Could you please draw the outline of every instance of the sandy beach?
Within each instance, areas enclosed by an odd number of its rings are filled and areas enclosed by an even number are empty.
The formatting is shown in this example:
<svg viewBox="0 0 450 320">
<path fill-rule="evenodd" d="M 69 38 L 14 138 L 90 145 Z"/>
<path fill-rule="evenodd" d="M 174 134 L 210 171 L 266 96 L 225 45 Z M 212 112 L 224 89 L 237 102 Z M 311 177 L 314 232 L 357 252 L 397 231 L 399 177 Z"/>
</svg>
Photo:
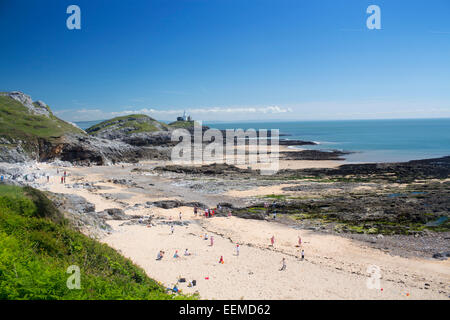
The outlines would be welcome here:
<svg viewBox="0 0 450 320">
<path fill-rule="evenodd" d="M 54 176 L 45 188 L 51 192 L 77 194 L 94 204 L 97 211 L 109 208 L 122 208 L 127 215 L 153 216 L 151 227 L 141 224 L 128 225 L 121 221 L 108 221 L 114 230 L 100 239 L 114 248 L 143 268 L 149 276 L 168 286 L 173 286 L 180 277 L 197 281 L 197 286 L 189 288 L 186 282 L 180 283 L 179 288 L 186 293 L 198 293 L 201 299 L 449 299 L 450 262 L 426 258 L 400 257 L 338 235 L 295 229 L 288 225 L 276 222 L 224 217 L 207 218 L 194 216 L 192 207 L 182 207 L 166 209 L 156 207 L 144 208 L 135 205 L 149 201 L 186 198 L 198 200 L 200 196 L 205 203 L 217 202 L 221 199 L 236 199 L 267 194 L 280 194 L 281 187 L 289 186 L 289 183 L 251 188 L 247 190 L 228 190 L 221 194 L 200 194 L 194 189 L 186 191 L 184 186 L 174 183 L 171 177 L 154 174 L 138 175 L 131 170 L 161 163 L 147 163 L 123 166 L 67 168 L 68 182 L 62 185 Z M 67 187 L 74 182 L 91 182 L 105 188 L 95 191 Z M 138 188 L 110 182 L 113 177 L 127 177 L 147 187 Z M 368 269 L 372 266 L 380 269 L 380 288 L 372 288 Z M 165 250 L 165 256 L 160 262 L 155 259 L 160 250 Z M 57 170 L 49 164 L 38 164 L 44 170 Z M 215 238 L 213 246 L 204 237 L 205 233 Z M 286 270 L 280 271 L 282 258 L 286 259 Z M 171 234 L 170 225 L 174 221 L 183 225 L 174 224 L 174 233 Z M 300 249 L 305 251 L 305 260 L 300 259 Z M 236 244 L 240 244 L 240 254 L 236 255 Z M 269 244 L 272 235 L 275 239 L 274 247 Z M 183 256 L 185 249 L 189 249 L 190 256 Z M 302 238 L 302 247 L 298 246 L 298 236 Z M 177 249 L 180 257 L 172 258 Z M 222 255 L 225 264 L 218 264 Z M 180 222 L 179 215 L 180 211 L 183 217 Z"/>
</svg>

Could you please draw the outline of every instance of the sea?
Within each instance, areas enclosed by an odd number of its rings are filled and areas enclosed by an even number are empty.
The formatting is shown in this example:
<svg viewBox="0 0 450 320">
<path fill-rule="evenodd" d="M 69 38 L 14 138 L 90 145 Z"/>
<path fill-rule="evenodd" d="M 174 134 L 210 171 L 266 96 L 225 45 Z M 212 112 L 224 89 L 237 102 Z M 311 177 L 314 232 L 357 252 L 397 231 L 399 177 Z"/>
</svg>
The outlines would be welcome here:
<svg viewBox="0 0 450 320">
<path fill-rule="evenodd" d="M 397 162 L 413 160 L 435 158 L 450 155 L 450 118 L 443 119 L 412 119 L 378 120 L 347 120 L 325 121 L 257 122 L 202 122 L 211 128 L 222 129 L 279 129 L 281 139 L 301 140 L 317 142 L 315 146 L 298 146 L 298 148 L 328 151 L 336 150 L 353 152 L 343 157 L 350 163 L 373 162 Z M 88 121 L 86 122 L 75 122 L 80 128 L 85 129 L 101 121 Z"/>
</svg>

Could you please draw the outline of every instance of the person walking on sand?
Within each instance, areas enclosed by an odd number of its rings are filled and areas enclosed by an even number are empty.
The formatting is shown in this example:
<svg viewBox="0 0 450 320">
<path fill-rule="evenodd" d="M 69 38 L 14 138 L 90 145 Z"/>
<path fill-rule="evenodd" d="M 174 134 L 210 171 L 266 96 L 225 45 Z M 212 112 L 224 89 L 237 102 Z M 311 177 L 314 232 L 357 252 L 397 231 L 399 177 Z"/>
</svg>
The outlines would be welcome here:
<svg viewBox="0 0 450 320">
<path fill-rule="evenodd" d="M 275 239 L 273 235 L 271 238 L 271 245 L 274 246 L 274 243 Z"/>
<path fill-rule="evenodd" d="M 282 258 L 282 262 L 281 260 L 282 264 L 282 266 L 280 270 L 281 271 L 287 270 L 286 269 L 286 262 L 285 258 Z"/>
<path fill-rule="evenodd" d="M 298 236 L 298 245 L 301 246 L 302 245 L 302 241 L 300 236 Z"/>
<path fill-rule="evenodd" d="M 231 209 L 228 213 L 228 218 L 230 218 L 232 216 Z"/>
<path fill-rule="evenodd" d="M 47 175 L 47 183 L 49 183 L 49 175 Z"/>
<path fill-rule="evenodd" d="M 173 225 L 170 226 L 171 230 L 171 234 L 175 233 L 174 232 L 174 228 Z"/>
<path fill-rule="evenodd" d="M 61 183 L 62 185 L 64 181 L 64 177 L 62 176 L 61 176 Z"/>
<path fill-rule="evenodd" d="M 195 206 L 194 209 L 194 216 L 197 216 L 198 210 L 197 206 Z"/>
<path fill-rule="evenodd" d="M 214 242 L 214 238 L 212 235 L 210 238 L 210 246 L 213 246 Z"/>
<path fill-rule="evenodd" d="M 304 260 L 304 251 L 302 248 L 301 255 L 301 260 Z"/>
<path fill-rule="evenodd" d="M 182 220 L 182 214 L 183 213 L 179 212 L 179 219 Z"/>
<path fill-rule="evenodd" d="M 236 246 L 236 255 L 239 256 L 240 247 L 238 243 Z"/>
</svg>

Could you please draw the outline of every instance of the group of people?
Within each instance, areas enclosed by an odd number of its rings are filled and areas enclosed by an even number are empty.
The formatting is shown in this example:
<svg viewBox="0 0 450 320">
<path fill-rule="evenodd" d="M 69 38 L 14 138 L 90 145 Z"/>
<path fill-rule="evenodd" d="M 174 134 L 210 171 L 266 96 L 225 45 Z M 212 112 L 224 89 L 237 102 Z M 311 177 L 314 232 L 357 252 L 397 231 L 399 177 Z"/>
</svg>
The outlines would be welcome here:
<svg viewBox="0 0 450 320">
<path fill-rule="evenodd" d="M 302 248 L 299 259 L 302 261 L 305 259 L 305 255 L 304 250 L 302 247 L 302 240 L 300 236 L 298 236 L 298 243 L 297 247 L 301 247 Z M 286 270 L 286 259 L 284 258 L 283 257 L 281 263 L 282 265 L 279 271 L 283 271 Z M 275 239 L 273 235 L 271 238 L 271 246 L 274 246 L 274 243 Z"/>
<path fill-rule="evenodd" d="M 206 218 L 210 218 L 215 216 L 216 215 L 216 211 L 221 210 L 221 206 L 219 205 L 218 204 L 217 208 L 213 209 L 206 208 L 204 211 L 204 217 Z M 196 205 L 194 208 L 194 216 L 200 215 L 199 210 L 199 209 Z M 231 210 L 229 210 L 227 216 L 230 217 L 232 216 Z M 181 216 L 181 213 L 180 214 Z"/>
</svg>

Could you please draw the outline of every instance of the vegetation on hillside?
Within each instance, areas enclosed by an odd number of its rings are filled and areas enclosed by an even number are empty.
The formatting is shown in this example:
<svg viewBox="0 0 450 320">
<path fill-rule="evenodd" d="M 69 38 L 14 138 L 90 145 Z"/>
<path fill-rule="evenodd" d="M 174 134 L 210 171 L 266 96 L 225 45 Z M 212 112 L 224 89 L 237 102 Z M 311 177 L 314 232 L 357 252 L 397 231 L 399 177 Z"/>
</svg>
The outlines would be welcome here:
<svg viewBox="0 0 450 320">
<path fill-rule="evenodd" d="M 124 133 L 128 134 L 144 132 L 154 132 L 163 130 L 168 131 L 168 125 L 164 123 L 158 121 L 146 115 L 140 114 L 136 114 L 134 115 L 130 115 L 118 117 L 108 120 L 104 121 L 93 126 L 87 129 L 86 132 L 90 134 L 97 134 L 107 130 L 114 129 L 116 130 L 127 129 Z"/>
<path fill-rule="evenodd" d="M 170 123 L 169 124 L 170 127 L 175 128 L 190 128 L 194 127 L 195 121 L 193 120 L 191 121 L 177 121 Z"/>
<path fill-rule="evenodd" d="M 23 142 L 23 147 L 27 150 L 31 150 L 35 148 L 38 143 L 38 138 L 42 138 L 51 142 L 67 133 L 73 133 L 86 134 L 82 130 L 56 117 L 50 111 L 50 116 L 32 114 L 24 105 L 8 96 L 0 96 L 0 136 L 10 142 L 9 144 L 1 144 L 10 147 L 16 147 L 19 140 Z"/>
<path fill-rule="evenodd" d="M 164 288 L 158 283 L 147 277 L 143 270 L 111 248 L 74 230 L 50 200 L 41 191 L 28 187 L 24 188 L 0 184 L 0 299 L 183 299 L 196 297 L 166 294 Z M 81 272 L 81 289 L 68 289 L 67 280 L 72 275 L 67 273 L 68 266 L 77 265 Z"/>
</svg>

